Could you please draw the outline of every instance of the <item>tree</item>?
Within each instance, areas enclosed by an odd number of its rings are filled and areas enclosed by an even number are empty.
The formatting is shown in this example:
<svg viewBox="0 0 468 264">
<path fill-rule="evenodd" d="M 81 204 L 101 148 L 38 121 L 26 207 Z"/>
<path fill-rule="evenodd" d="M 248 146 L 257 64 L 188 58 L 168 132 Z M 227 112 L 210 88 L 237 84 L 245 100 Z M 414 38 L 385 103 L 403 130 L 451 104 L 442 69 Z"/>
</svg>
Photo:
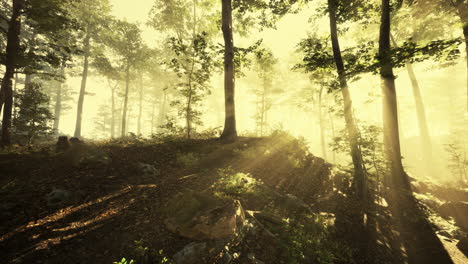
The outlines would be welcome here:
<svg viewBox="0 0 468 264">
<path fill-rule="evenodd" d="M 31 82 L 25 88 L 18 93 L 17 107 L 19 108 L 18 116 L 13 123 L 17 134 L 25 135 L 28 145 L 32 144 L 35 138 L 39 136 L 46 136 L 50 135 L 52 130 L 51 123 L 53 116 L 48 106 L 49 101 L 49 97 L 41 91 L 42 87 L 39 83 Z"/>
<path fill-rule="evenodd" d="M 273 92 L 275 92 L 273 85 L 273 80 L 275 71 L 275 67 L 278 62 L 271 51 L 265 48 L 261 48 L 255 52 L 255 68 L 261 83 L 261 86 L 254 90 L 257 97 L 257 112 L 255 116 L 256 121 L 257 133 L 261 136 L 263 136 L 266 129 L 267 123 L 268 112 L 272 106 L 272 102 L 271 97 Z"/>
<path fill-rule="evenodd" d="M 2 145 L 9 145 L 11 141 L 10 135 L 13 98 L 12 93 L 12 80 L 14 76 L 15 69 L 17 68 L 18 61 L 17 61 L 20 51 L 20 40 L 19 36 L 21 31 L 21 13 L 24 7 L 24 0 L 13 0 L 12 14 L 9 23 L 7 36 L 6 57 L 5 65 L 6 69 L 2 82 L 0 90 L 0 110 L 4 103 L 5 105 L 3 110 L 2 129 Z"/>
<path fill-rule="evenodd" d="M 390 56 L 391 52 L 390 37 L 390 5 L 389 0 L 382 0 L 382 7 L 380 33 L 379 44 L 380 74 L 382 81 L 383 107 L 384 143 L 386 158 L 389 164 L 390 173 L 391 177 L 388 181 L 393 188 L 402 190 L 411 191 L 410 185 L 408 177 L 403 168 L 400 145 L 397 103 L 395 84 L 395 77 L 393 72 L 393 68 Z"/>
<path fill-rule="evenodd" d="M 335 0 L 328 0 L 328 10 L 330 21 L 330 30 L 333 54 L 338 74 L 338 79 L 340 88 L 344 102 L 344 114 L 350 147 L 350 151 L 354 167 L 354 182 L 356 189 L 356 194 L 358 198 L 364 201 L 367 199 L 366 174 L 362 158 L 361 151 L 358 144 L 359 140 L 359 132 L 354 118 L 352 102 L 347 82 L 346 71 L 343 61 L 338 37 L 337 20 L 337 9 L 339 1 Z M 342 20 L 346 20 L 345 16 L 346 14 L 341 10 Z"/>
<path fill-rule="evenodd" d="M 118 57 L 119 61 L 119 67 L 125 75 L 125 89 L 122 116 L 121 137 L 125 136 L 127 128 L 127 120 L 128 104 L 131 75 L 131 70 L 139 63 L 147 57 L 148 49 L 144 44 L 141 35 L 141 31 L 137 25 L 124 21 L 115 21 L 112 35 L 108 36 L 107 42 L 109 46 L 115 53 Z"/>
<path fill-rule="evenodd" d="M 237 138 L 235 107 L 235 90 L 234 47 L 232 23 L 232 0 L 222 0 L 222 29 L 225 47 L 224 54 L 224 80 L 225 102 L 225 119 L 224 128 L 221 137 L 221 139 L 229 141 Z"/>
<path fill-rule="evenodd" d="M 108 24 L 111 20 L 108 16 L 111 8 L 108 0 L 101 1 L 95 0 L 82 0 L 75 6 L 74 13 L 82 28 L 81 35 L 82 39 L 83 61 L 82 77 L 78 101 L 76 122 L 74 136 L 77 137 L 81 137 L 84 100 L 86 92 L 87 79 L 89 71 L 90 59 L 92 56 L 92 49 L 94 45 L 94 42 L 99 42 L 104 29 L 108 30 Z"/>
<path fill-rule="evenodd" d="M 179 115 L 186 119 L 186 132 L 187 138 L 191 138 L 193 125 L 201 125 L 202 123 L 200 118 L 201 112 L 196 109 L 205 95 L 210 93 L 209 81 L 214 64 L 214 52 L 208 45 L 206 33 L 195 36 L 192 42 L 188 45 L 172 37 L 170 46 L 174 51 L 176 56 L 171 62 L 170 66 L 178 76 L 181 81 L 177 84 L 177 88 L 181 95 L 187 100 L 184 104 L 178 99 L 171 104 L 178 107 Z"/>
</svg>

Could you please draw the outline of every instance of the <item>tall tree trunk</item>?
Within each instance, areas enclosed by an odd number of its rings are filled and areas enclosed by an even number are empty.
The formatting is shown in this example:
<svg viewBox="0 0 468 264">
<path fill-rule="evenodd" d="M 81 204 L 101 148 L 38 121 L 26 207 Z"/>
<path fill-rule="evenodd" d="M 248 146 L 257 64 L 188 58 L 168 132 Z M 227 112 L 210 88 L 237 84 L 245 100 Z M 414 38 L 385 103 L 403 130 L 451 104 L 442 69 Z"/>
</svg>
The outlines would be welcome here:
<svg viewBox="0 0 468 264">
<path fill-rule="evenodd" d="M 266 121 L 265 122 L 266 110 L 266 84 L 265 75 L 263 78 L 263 85 L 262 83 L 263 88 L 261 102 L 261 111 L 260 130 L 260 134 L 263 138 L 264 134 L 264 128 Z"/>
<path fill-rule="evenodd" d="M 224 65 L 224 79 L 225 101 L 225 120 L 224 129 L 220 138 L 228 141 L 237 139 L 237 137 L 235 110 L 235 81 L 234 58 L 234 49 L 232 25 L 232 0 L 222 0 L 222 31 L 225 44 Z"/>
<path fill-rule="evenodd" d="M 430 175 L 434 173 L 433 167 L 432 144 L 427 123 L 425 109 L 420 90 L 419 84 L 417 80 L 411 63 L 407 63 L 407 69 L 412 85 L 413 94 L 415 102 L 420 134 L 420 140 L 422 155 L 426 169 L 426 173 Z"/>
<path fill-rule="evenodd" d="M 137 130 L 137 134 L 140 135 L 141 135 L 141 123 L 142 117 L 143 99 L 143 80 L 141 75 L 141 77 L 139 86 L 139 106 Z"/>
<path fill-rule="evenodd" d="M 466 97 L 467 95 L 466 102 L 466 111 L 468 114 L 468 10 L 466 0 L 460 0 L 455 3 L 457 11 L 463 26 L 463 32 L 465 40 L 466 69 L 467 73 L 466 78 L 467 78 L 466 87 L 467 85 Z"/>
<path fill-rule="evenodd" d="M 18 75 L 18 73 L 15 73 L 15 78 L 14 76 L 15 81 L 13 91 L 13 119 L 14 121 L 17 117 L 17 107 L 15 107 L 17 98 L 17 88 L 19 80 Z M 0 113 L 1 111 L 1 106 L 0 108 Z"/>
<path fill-rule="evenodd" d="M 127 61 L 126 72 L 126 86 L 124 98 L 123 112 L 122 117 L 121 136 L 122 137 L 124 137 L 126 134 L 126 125 L 128 106 L 128 96 L 129 92 L 130 74 L 130 65 Z"/>
<path fill-rule="evenodd" d="M 329 116 L 331 128 L 332 136 L 333 140 L 336 136 L 335 131 L 335 127 L 333 115 L 331 112 L 329 112 Z M 336 155 L 335 150 L 332 149 L 332 160 L 335 165 L 336 163 Z"/>
<path fill-rule="evenodd" d="M 77 116 L 75 128 L 74 137 L 81 137 L 82 123 L 82 119 L 84 100 L 85 95 L 86 91 L 86 86 L 88 74 L 89 67 L 90 45 L 90 37 L 91 36 L 87 35 L 84 40 L 84 63 L 82 76 L 80 92 L 78 102 L 77 112 Z"/>
<path fill-rule="evenodd" d="M 13 7 L 7 35 L 7 41 L 5 67 L 5 73 L 1 84 L 0 93 L 3 97 L 0 103 L 4 104 L 2 124 L 2 136 L 1 145 L 6 146 L 11 144 L 11 123 L 13 102 L 12 81 L 17 65 L 17 57 L 20 50 L 20 41 L 19 37 L 21 30 L 21 14 L 23 7 L 23 0 L 13 0 Z"/>
<path fill-rule="evenodd" d="M 350 152 L 354 168 L 354 182 L 356 190 L 356 194 L 358 199 L 365 201 L 367 197 L 366 175 L 362 158 L 362 154 L 359 145 L 359 132 L 354 119 L 352 103 L 346 78 L 346 74 L 340 48 L 338 36 L 336 16 L 336 8 L 333 0 L 328 0 L 330 22 L 331 38 L 334 57 L 338 73 L 340 87 L 344 102 L 344 114 L 350 147 Z"/>
<path fill-rule="evenodd" d="M 62 104 L 62 81 L 57 81 L 56 99 L 55 106 L 54 115 L 54 119 L 53 130 L 55 135 L 58 135 L 59 133 L 59 127 L 60 119 Z M 62 67 L 61 70 L 61 75 L 64 76 L 64 67 Z"/>
<path fill-rule="evenodd" d="M 115 121 L 116 123 L 115 116 L 115 90 L 118 84 L 114 85 L 116 86 L 110 86 L 111 89 L 111 112 L 112 110 L 111 117 L 111 138 L 114 138 L 115 136 Z M 108 84 L 110 85 L 110 83 Z"/>
<path fill-rule="evenodd" d="M 152 105 L 151 120 L 151 135 L 155 134 L 154 133 L 154 128 L 155 114 L 156 102 L 153 102 Z"/>
<path fill-rule="evenodd" d="M 167 95 L 167 88 L 168 90 L 167 86 L 163 91 L 163 101 L 161 105 L 161 108 L 159 112 L 158 123 L 158 127 L 163 125 L 166 114 Z"/>
<path fill-rule="evenodd" d="M 324 87 L 322 86 L 320 89 L 318 97 L 318 112 L 319 116 L 320 136 L 322 152 L 322 155 L 325 160 L 327 160 L 327 152 L 326 148 L 324 120 L 322 112 L 322 96 Z"/>
<path fill-rule="evenodd" d="M 382 0 L 382 13 L 380 30 L 379 51 L 379 55 L 382 60 L 380 70 L 383 99 L 383 114 L 384 136 L 384 143 L 386 158 L 390 166 L 391 179 L 386 181 L 394 188 L 411 191 L 409 180 L 405 172 L 402 164 L 400 144 L 399 133 L 397 102 L 395 83 L 395 78 L 389 55 L 391 50 L 390 41 L 390 7 L 389 0 Z"/>
</svg>

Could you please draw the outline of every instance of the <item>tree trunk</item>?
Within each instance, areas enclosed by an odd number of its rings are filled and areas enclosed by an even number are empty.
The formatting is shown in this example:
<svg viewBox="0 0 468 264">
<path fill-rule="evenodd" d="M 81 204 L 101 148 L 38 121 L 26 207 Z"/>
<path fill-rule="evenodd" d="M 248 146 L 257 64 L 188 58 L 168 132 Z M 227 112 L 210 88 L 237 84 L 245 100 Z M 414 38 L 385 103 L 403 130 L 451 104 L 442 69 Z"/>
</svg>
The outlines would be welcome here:
<svg viewBox="0 0 468 264">
<path fill-rule="evenodd" d="M 332 138 L 334 139 L 336 136 L 335 131 L 335 127 L 333 115 L 330 111 L 329 113 L 329 116 L 331 128 Z M 335 150 L 332 149 L 332 158 L 333 164 L 336 164 L 336 155 Z"/>
<path fill-rule="evenodd" d="M 60 119 L 62 104 L 62 84 L 64 84 L 60 81 L 58 81 L 57 84 L 56 98 L 54 114 L 54 119 L 53 130 L 55 135 L 58 136 L 59 132 L 59 127 Z M 64 69 L 62 66 L 61 71 L 61 75 L 64 76 Z"/>
<path fill-rule="evenodd" d="M 390 167 L 391 179 L 386 181 L 394 188 L 409 191 L 411 191 L 409 180 L 403 168 L 401 157 L 401 151 L 400 146 L 398 117 L 397 102 L 395 83 L 395 78 L 389 55 L 391 50 L 390 41 L 390 7 L 389 0 L 382 0 L 382 14 L 380 30 L 379 51 L 379 55 L 381 59 L 380 75 L 382 80 L 383 108 L 384 143 L 386 158 Z"/>
<path fill-rule="evenodd" d="M 151 135 L 155 134 L 154 133 L 154 128 L 155 110 L 156 102 L 153 102 L 152 106 L 151 119 Z"/>
<path fill-rule="evenodd" d="M 166 114 L 167 95 L 167 89 L 166 87 L 163 91 L 163 101 L 161 105 L 161 108 L 159 112 L 158 123 L 158 127 L 163 125 Z"/>
<path fill-rule="evenodd" d="M 17 57 L 20 50 L 20 41 L 19 37 L 21 30 L 21 13 L 23 6 L 23 0 L 13 0 L 13 7 L 7 35 L 7 42 L 5 64 L 5 72 L 1 86 L 0 93 L 3 97 L 0 104 L 4 103 L 2 126 L 2 138 L 1 145 L 6 146 L 11 144 L 11 122 L 13 102 L 12 81 L 17 64 Z"/>
<path fill-rule="evenodd" d="M 124 137 L 126 134 L 126 125 L 128 106 L 128 96 L 129 92 L 130 74 L 130 65 L 128 62 L 126 69 L 126 86 L 124 98 L 123 112 L 122 119 L 121 133 L 121 137 Z"/>
<path fill-rule="evenodd" d="M 111 138 L 114 138 L 115 136 L 115 100 L 115 90 L 117 86 L 117 83 L 116 86 L 112 87 L 111 85 L 111 112 L 112 110 L 111 117 Z"/>
<path fill-rule="evenodd" d="M 318 99 L 318 112 L 319 116 L 320 136 L 322 152 L 322 155 L 323 159 L 327 160 L 327 152 L 326 147 L 325 134 L 324 121 L 322 111 L 322 100 L 323 88 L 324 88 L 323 85 L 320 89 Z"/>
<path fill-rule="evenodd" d="M 14 105 L 16 105 L 17 89 L 18 81 L 19 83 L 18 73 L 15 73 L 15 81 L 13 91 L 13 119 L 14 121 L 17 117 L 17 107 Z M 1 106 L 0 108 L 0 113 L 1 111 Z"/>
<path fill-rule="evenodd" d="M 141 77 L 139 91 L 139 107 L 138 118 L 137 123 L 138 121 L 137 128 L 137 134 L 140 135 L 141 135 L 141 121 L 142 117 L 143 99 L 143 80 L 141 75 Z"/>
<path fill-rule="evenodd" d="M 261 106 L 260 125 L 260 136 L 264 137 L 264 128 L 266 121 L 265 122 L 266 110 L 266 82 L 265 77 L 264 75 L 263 77 L 263 85 L 262 83 L 263 88 L 261 102 Z M 265 75 L 265 73 L 263 74 Z"/>
<path fill-rule="evenodd" d="M 222 0 L 222 31 L 225 44 L 224 65 L 224 75 L 225 103 L 225 120 L 224 129 L 221 136 L 221 139 L 229 141 L 237 139 L 237 136 L 235 110 L 235 81 L 234 58 L 234 48 L 232 26 L 232 0 Z"/>
<path fill-rule="evenodd" d="M 425 109 L 420 90 L 419 84 L 417 80 L 411 63 L 407 63 L 407 69 L 412 85 L 414 98 L 417 112 L 418 124 L 419 124 L 420 140 L 422 155 L 426 169 L 426 171 L 429 175 L 434 174 L 433 166 L 432 153 L 432 144 L 427 123 Z"/>
<path fill-rule="evenodd" d="M 91 36 L 87 35 L 84 40 L 84 63 L 82 76 L 80 92 L 78 102 L 77 112 L 77 116 L 75 128 L 74 137 L 81 137 L 82 123 L 83 106 L 86 89 L 87 77 L 88 77 L 90 49 L 90 37 Z"/>
<path fill-rule="evenodd" d="M 466 78 L 467 76 L 467 80 L 466 87 L 467 85 L 466 97 L 467 95 L 466 102 L 466 110 L 468 114 L 468 10 L 466 2 L 466 0 L 462 0 L 457 2 L 456 4 L 456 8 L 458 12 L 458 16 L 459 16 L 463 26 L 463 32 L 465 40 L 466 69 L 467 73 Z"/>
<path fill-rule="evenodd" d="M 367 189 L 366 182 L 367 182 L 361 151 L 359 147 L 359 132 L 355 122 L 353 113 L 352 102 L 346 78 L 346 74 L 340 48 L 338 36 L 336 16 L 336 9 L 333 0 L 328 0 L 331 36 L 333 52 L 339 78 L 339 82 L 344 102 L 344 114 L 350 147 L 350 152 L 354 168 L 354 182 L 356 190 L 356 194 L 358 199 L 365 201 L 367 197 Z"/>
</svg>

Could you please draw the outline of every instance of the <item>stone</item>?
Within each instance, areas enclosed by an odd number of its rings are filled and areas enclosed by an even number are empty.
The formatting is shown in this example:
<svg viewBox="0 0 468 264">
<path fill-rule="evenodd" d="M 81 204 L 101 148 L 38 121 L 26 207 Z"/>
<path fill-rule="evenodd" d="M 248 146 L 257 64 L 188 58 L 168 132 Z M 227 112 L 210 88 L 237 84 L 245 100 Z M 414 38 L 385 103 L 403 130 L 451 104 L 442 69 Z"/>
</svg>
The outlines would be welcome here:
<svg viewBox="0 0 468 264">
<path fill-rule="evenodd" d="M 159 174 L 159 171 L 153 165 L 140 162 L 138 163 L 137 164 L 138 170 L 144 175 L 142 176 L 148 177 L 155 176 Z"/>
<path fill-rule="evenodd" d="M 468 235 L 465 235 L 464 237 L 460 239 L 458 243 L 456 245 L 458 248 L 464 255 L 468 257 Z"/>
<path fill-rule="evenodd" d="M 184 237 L 196 240 L 211 240 L 231 238 L 237 235 L 244 224 L 245 216 L 243 208 L 238 200 L 234 200 L 221 198 L 208 194 L 201 193 L 196 193 L 192 191 L 188 191 L 175 197 L 168 205 L 168 212 L 169 216 L 165 221 L 165 225 L 170 231 L 178 234 Z"/>
<path fill-rule="evenodd" d="M 207 248 L 207 244 L 204 242 L 198 242 L 200 243 L 193 242 L 184 247 L 183 249 L 176 253 L 173 257 L 173 259 L 176 264 L 192 264 L 201 263 L 205 252 Z"/>
<path fill-rule="evenodd" d="M 47 196 L 47 206 L 51 207 L 55 207 L 63 205 L 69 201 L 71 196 L 70 192 L 60 189 L 54 189 L 54 190 L 50 192 Z"/>
</svg>

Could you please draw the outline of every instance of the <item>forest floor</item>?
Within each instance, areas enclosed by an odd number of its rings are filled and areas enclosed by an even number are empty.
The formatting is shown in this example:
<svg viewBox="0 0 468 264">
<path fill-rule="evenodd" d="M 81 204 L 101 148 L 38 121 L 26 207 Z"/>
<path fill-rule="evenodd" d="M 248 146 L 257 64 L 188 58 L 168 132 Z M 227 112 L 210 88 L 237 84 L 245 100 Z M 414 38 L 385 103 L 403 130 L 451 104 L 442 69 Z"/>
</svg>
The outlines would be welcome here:
<svg viewBox="0 0 468 264">
<path fill-rule="evenodd" d="M 135 259 L 137 263 L 169 263 L 172 256 L 194 240 L 171 233 L 165 226 L 168 205 L 177 194 L 189 190 L 202 193 L 212 189 L 223 179 L 252 179 L 284 196 L 288 194 L 311 208 L 305 218 L 314 217 L 313 225 L 301 224 L 293 226 L 289 220 L 273 235 L 279 242 L 277 252 L 271 248 L 272 238 L 259 236 L 246 242 L 234 258 L 233 263 L 405 263 L 408 258 L 387 206 L 380 205 L 375 219 L 376 234 L 363 235 L 363 230 L 353 219 L 357 204 L 345 194 L 349 181 L 347 173 L 310 154 L 302 142 L 282 134 L 267 138 L 241 138 L 235 143 L 223 144 L 216 139 L 148 141 L 134 140 L 87 144 L 86 150 L 78 148 L 57 155 L 52 145 L 37 151 L 0 154 L 0 263 L 114 263 L 124 258 Z M 459 241 L 451 234 L 439 237 L 455 263 L 467 263 L 468 259 L 455 245 Z M 259 201 L 245 201 L 240 198 L 246 210 L 259 211 Z M 294 219 L 296 212 L 288 204 L 282 218 Z M 453 232 L 460 232 L 453 224 L 434 216 Z M 265 222 L 259 221 L 260 225 L 276 229 Z"/>
</svg>

